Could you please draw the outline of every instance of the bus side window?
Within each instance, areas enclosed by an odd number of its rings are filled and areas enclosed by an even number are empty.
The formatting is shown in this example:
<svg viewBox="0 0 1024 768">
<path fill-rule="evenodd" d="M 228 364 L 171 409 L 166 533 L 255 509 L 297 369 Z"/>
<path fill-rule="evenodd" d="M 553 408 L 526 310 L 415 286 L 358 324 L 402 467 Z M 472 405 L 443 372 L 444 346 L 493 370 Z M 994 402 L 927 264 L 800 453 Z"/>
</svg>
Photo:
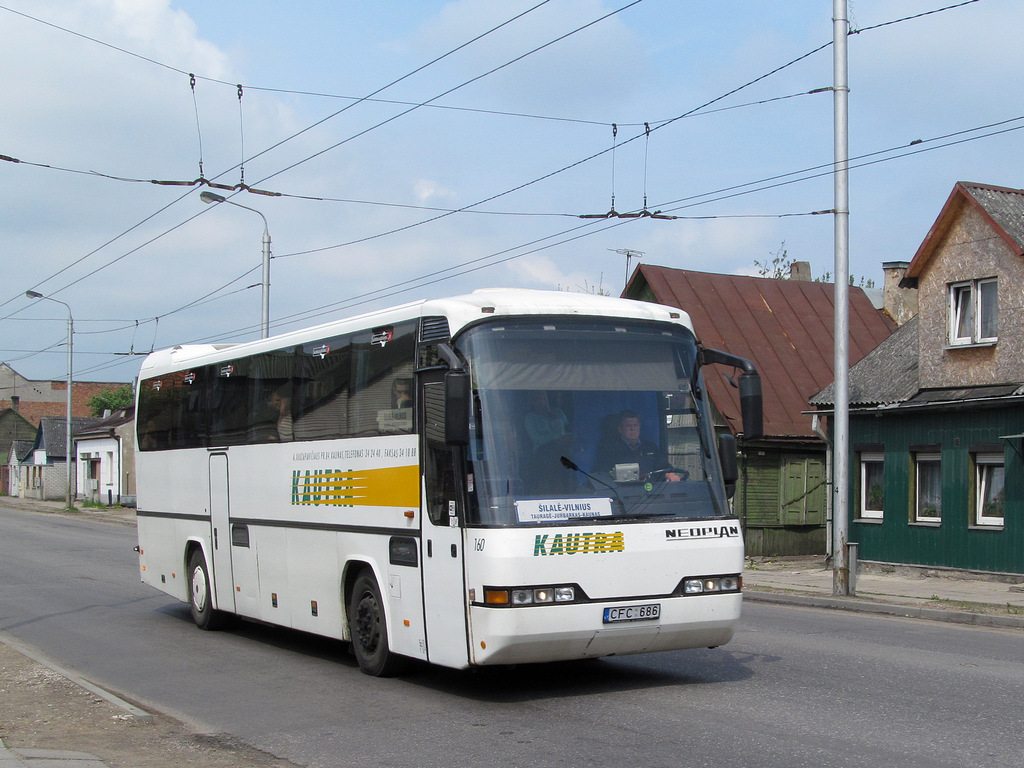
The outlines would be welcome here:
<svg viewBox="0 0 1024 768">
<path fill-rule="evenodd" d="M 350 383 L 350 349 L 348 337 L 336 337 L 302 345 L 297 354 L 293 387 L 293 396 L 297 402 L 293 403 L 293 435 L 295 440 L 310 440 L 333 439 L 347 436 Z"/>
<path fill-rule="evenodd" d="M 449 525 L 449 501 L 455 500 L 457 492 L 454 459 L 451 448 L 445 442 L 445 388 L 443 380 L 423 383 L 423 423 L 424 462 L 423 467 L 428 518 L 436 525 Z"/>
<path fill-rule="evenodd" d="M 210 444 L 214 446 L 227 446 L 243 444 L 248 440 L 249 413 L 248 402 L 248 376 L 250 359 L 244 359 L 215 364 L 209 372 L 211 388 L 209 394 L 209 412 L 212 416 L 210 427 Z"/>
<path fill-rule="evenodd" d="M 249 378 L 249 405 L 250 421 L 248 443 L 289 442 L 293 437 L 293 418 L 292 365 L 294 358 L 290 351 L 280 350 L 258 355 L 253 358 Z"/>
<path fill-rule="evenodd" d="M 355 334 L 352 347 L 352 382 L 348 420 L 349 434 L 353 436 L 367 436 L 412 432 L 412 400 L 399 402 L 398 385 L 407 384 L 407 394 L 411 396 L 411 379 L 414 360 L 417 322 L 407 322 L 392 326 L 382 326 Z"/>
</svg>

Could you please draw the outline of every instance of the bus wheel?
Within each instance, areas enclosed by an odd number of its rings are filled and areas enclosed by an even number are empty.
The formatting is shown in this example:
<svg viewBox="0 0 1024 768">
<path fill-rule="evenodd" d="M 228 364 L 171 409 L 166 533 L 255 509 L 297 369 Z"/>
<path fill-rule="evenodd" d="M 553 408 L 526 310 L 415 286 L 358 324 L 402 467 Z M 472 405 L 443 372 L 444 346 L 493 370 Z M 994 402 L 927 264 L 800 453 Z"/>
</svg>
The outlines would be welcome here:
<svg viewBox="0 0 1024 768">
<path fill-rule="evenodd" d="M 207 565 L 202 550 L 196 549 L 192 554 L 189 561 L 190 587 L 190 604 L 192 617 L 197 627 L 204 630 L 215 630 L 221 625 L 221 614 L 212 608 L 212 593 Z"/>
<path fill-rule="evenodd" d="M 372 676 L 390 677 L 400 673 L 405 665 L 405 659 L 390 650 L 385 615 L 379 587 L 373 575 L 367 571 L 362 571 L 355 581 L 348 610 L 348 619 L 353 651 L 362 672 Z"/>
</svg>

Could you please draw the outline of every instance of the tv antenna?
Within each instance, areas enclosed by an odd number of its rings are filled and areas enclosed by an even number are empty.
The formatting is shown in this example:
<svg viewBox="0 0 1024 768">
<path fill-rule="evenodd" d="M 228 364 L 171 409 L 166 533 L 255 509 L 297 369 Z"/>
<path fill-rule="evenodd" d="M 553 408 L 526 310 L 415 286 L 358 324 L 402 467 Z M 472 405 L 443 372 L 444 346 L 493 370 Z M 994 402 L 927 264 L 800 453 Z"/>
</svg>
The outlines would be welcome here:
<svg viewBox="0 0 1024 768">
<path fill-rule="evenodd" d="M 624 288 L 628 285 L 630 274 L 630 264 L 632 259 L 635 258 L 638 260 L 643 256 L 645 252 L 633 249 L 624 248 L 622 249 L 607 249 L 613 252 L 626 256 L 626 266 Z"/>
</svg>

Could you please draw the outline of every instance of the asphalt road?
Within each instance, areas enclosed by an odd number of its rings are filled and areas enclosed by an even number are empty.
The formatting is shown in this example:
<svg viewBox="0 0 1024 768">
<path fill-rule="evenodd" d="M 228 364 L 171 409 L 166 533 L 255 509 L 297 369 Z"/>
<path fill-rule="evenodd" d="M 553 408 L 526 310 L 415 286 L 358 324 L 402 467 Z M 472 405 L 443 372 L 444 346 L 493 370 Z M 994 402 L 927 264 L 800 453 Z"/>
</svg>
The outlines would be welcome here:
<svg viewBox="0 0 1024 768">
<path fill-rule="evenodd" d="M 749 603 L 738 636 L 726 648 L 465 673 L 426 667 L 403 679 L 373 679 L 361 674 L 338 642 L 246 623 L 228 632 L 206 633 L 193 628 L 187 607 L 139 583 L 133 527 L 4 509 L 0 499 L 0 628 L 91 680 L 141 704 L 176 715 L 210 731 L 228 733 L 256 747 L 308 767 L 548 766 L 652 767 L 948 766 L 1019 767 L 1024 748 L 1019 695 L 1024 688 L 1024 642 L 1019 631 L 975 628 L 869 615 Z"/>
</svg>

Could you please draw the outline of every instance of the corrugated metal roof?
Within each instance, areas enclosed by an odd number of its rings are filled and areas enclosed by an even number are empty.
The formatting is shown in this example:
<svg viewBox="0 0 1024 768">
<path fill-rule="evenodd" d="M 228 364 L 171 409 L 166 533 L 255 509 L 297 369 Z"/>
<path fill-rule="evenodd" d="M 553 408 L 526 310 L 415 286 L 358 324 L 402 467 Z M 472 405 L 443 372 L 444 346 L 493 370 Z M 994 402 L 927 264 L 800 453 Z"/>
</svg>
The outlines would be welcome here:
<svg viewBox="0 0 1024 768">
<path fill-rule="evenodd" d="M 997 398 L 1018 397 L 1023 394 L 1024 386 L 1016 384 L 952 388 L 922 390 L 910 399 L 910 403 L 928 403 L 968 401 Z"/>
<path fill-rule="evenodd" d="M 135 408 L 133 404 L 127 408 L 117 410 L 108 416 L 96 419 L 95 423 L 82 427 L 77 426 L 77 422 L 73 422 L 74 438 L 84 438 L 110 434 L 118 427 L 130 422 L 134 419 Z"/>
<path fill-rule="evenodd" d="M 890 405 L 905 402 L 918 392 L 919 382 L 919 354 L 918 317 L 914 316 L 855 365 L 851 366 L 849 377 L 849 401 L 851 406 Z M 829 406 L 834 404 L 834 382 L 809 399 L 811 405 Z"/>
<path fill-rule="evenodd" d="M 1024 247 L 1024 190 L 1005 188 L 966 182 L 960 182 L 963 186 L 980 204 L 1005 233 L 1013 239 L 1019 248 Z"/>
<path fill-rule="evenodd" d="M 44 449 L 49 460 L 62 460 L 67 456 L 66 443 L 66 418 L 58 417 L 43 417 L 35 441 L 33 450 Z M 93 417 L 72 417 L 72 432 L 91 427 L 102 419 Z"/>
<path fill-rule="evenodd" d="M 18 463 L 24 463 L 32 453 L 34 445 L 34 441 L 16 440 L 12 442 L 11 451 L 16 457 Z"/>
<path fill-rule="evenodd" d="M 706 273 L 644 264 L 638 267 L 623 295 L 639 299 L 649 287 L 656 301 L 688 312 L 701 344 L 750 359 L 761 373 L 764 402 L 765 437 L 812 438 L 811 419 L 801 412 L 807 410 L 809 399 L 833 381 L 834 284 Z M 893 333 L 893 323 L 874 307 L 862 289 L 849 288 L 850 364 L 854 364 Z M 732 425 L 740 426 L 738 390 L 732 387 L 723 375 L 707 375 L 708 387 L 715 404 Z"/>
</svg>

